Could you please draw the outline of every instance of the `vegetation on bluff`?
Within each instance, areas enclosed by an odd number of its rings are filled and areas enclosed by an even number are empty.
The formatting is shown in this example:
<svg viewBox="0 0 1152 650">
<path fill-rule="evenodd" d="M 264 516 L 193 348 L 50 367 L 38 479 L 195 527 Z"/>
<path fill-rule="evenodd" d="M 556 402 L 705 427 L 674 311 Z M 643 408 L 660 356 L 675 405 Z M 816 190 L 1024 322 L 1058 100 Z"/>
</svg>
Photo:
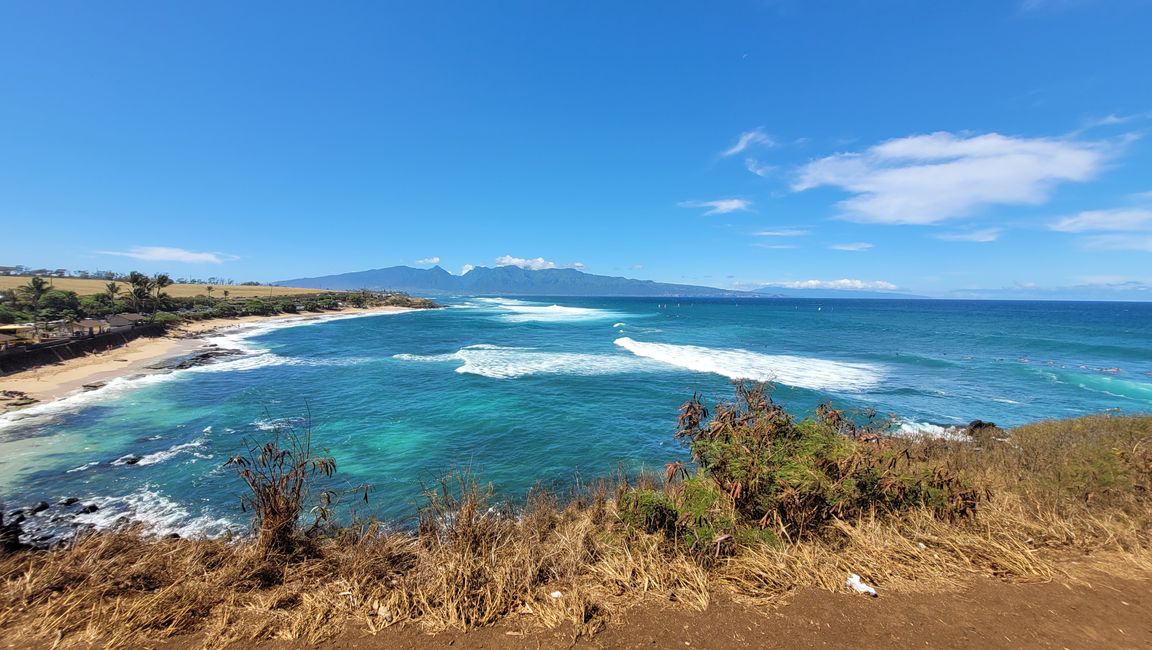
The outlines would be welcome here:
<svg viewBox="0 0 1152 650">
<path fill-rule="evenodd" d="M 99 319 L 113 314 L 131 312 L 150 314 L 153 322 L 168 324 L 181 321 L 254 315 L 264 316 L 338 310 L 344 307 L 396 306 L 419 308 L 436 307 L 434 302 L 400 293 L 362 290 L 342 292 L 296 292 L 276 295 L 275 287 L 267 287 L 267 295 L 254 295 L 249 291 L 240 292 L 240 288 L 249 289 L 257 285 L 225 286 L 204 285 L 195 295 L 173 296 L 167 291 L 175 282 L 166 274 L 147 275 L 134 271 L 121 278 L 99 285 L 100 290 L 85 294 L 53 288 L 52 280 L 33 275 L 26 283 L 0 292 L 0 324 L 25 323 L 69 322 L 89 318 Z"/>
<path fill-rule="evenodd" d="M 131 531 L 84 535 L 53 551 L 17 550 L 0 559 L 0 628 L 7 639 L 116 647 L 184 635 L 206 646 L 266 638 L 325 640 L 350 625 L 371 633 L 388 626 L 412 623 L 430 631 L 485 626 L 511 616 L 543 626 L 568 625 L 575 635 L 593 633 L 616 612 L 646 597 L 700 610 L 720 591 L 757 602 L 776 600 L 801 587 L 840 589 L 850 572 L 887 591 L 949 589 L 976 573 L 1011 580 L 1048 579 L 1067 550 L 1104 571 L 1152 569 L 1152 417 L 1101 416 L 1039 423 L 1008 431 L 982 426 L 971 441 L 887 438 L 827 407 L 805 421 L 789 417 L 756 386 L 739 386 L 736 401 L 718 405 L 711 416 L 696 397 L 682 407 L 680 431 L 696 459 L 695 465 L 670 464 L 667 475 L 574 486 L 565 496 L 535 490 L 518 506 L 494 500 L 491 490 L 465 474 L 429 487 L 418 527 L 399 531 L 368 521 L 335 528 L 324 518 L 335 461 L 301 435 L 277 436 L 231 461 L 245 476 L 259 527 L 254 538 L 238 540 L 149 539 Z"/>
</svg>

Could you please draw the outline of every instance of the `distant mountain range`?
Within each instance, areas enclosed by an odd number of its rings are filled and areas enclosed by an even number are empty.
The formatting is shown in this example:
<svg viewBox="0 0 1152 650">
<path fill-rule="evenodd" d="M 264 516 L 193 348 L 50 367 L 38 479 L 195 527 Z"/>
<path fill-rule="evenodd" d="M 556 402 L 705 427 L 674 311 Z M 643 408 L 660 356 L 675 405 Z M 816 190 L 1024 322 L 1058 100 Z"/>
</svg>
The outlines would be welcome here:
<svg viewBox="0 0 1152 650">
<path fill-rule="evenodd" d="M 310 278 L 286 280 L 276 284 L 304 288 L 394 290 L 417 294 L 581 296 L 634 296 L 673 297 L 752 296 L 749 292 L 733 291 L 701 286 L 661 283 L 650 281 L 590 274 L 572 269 L 527 270 L 516 266 L 476 267 L 464 275 L 454 275 L 438 266 L 426 269 L 397 266 L 386 268 Z"/>
<path fill-rule="evenodd" d="M 324 289 L 351 290 L 360 289 L 401 291 L 421 295 L 579 296 L 677 297 L 810 298 L 911 298 L 916 296 L 864 291 L 791 289 L 768 287 L 753 292 L 728 290 L 703 286 L 665 283 L 591 274 L 572 269 L 527 270 L 516 266 L 477 267 L 462 275 L 453 275 L 439 266 L 423 269 L 401 266 L 316 277 L 285 280 L 275 283 L 284 286 Z"/>
</svg>

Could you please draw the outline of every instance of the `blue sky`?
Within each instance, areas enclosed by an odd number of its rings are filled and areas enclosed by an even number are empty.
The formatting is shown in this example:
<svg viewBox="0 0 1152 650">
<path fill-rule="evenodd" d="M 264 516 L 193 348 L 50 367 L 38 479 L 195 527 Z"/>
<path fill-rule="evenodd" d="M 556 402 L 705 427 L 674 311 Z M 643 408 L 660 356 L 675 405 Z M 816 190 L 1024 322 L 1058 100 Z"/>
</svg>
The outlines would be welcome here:
<svg viewBox="0 0 1152 650">
<path fill-rule="evenodd" d="M 265 281 L 436 261 L 456 274 L 470 265 L 574 266 L 595 273 L 738 288 L 767 285 L 878 288 L 944 296 L 1152 297 L 1152 2 L 1145 0 L 742 2 L 276 2 L 0 2 L 0 250 L 0 264 L 156 272 Z"/>
</svg>

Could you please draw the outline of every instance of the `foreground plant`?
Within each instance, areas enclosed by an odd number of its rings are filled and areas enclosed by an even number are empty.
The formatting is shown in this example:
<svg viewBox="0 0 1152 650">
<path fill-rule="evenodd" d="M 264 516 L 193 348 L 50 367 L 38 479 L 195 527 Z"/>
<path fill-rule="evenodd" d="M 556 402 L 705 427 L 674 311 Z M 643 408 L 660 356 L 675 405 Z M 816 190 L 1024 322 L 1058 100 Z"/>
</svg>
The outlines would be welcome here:
<svg viewBox="0 0 1152 650">
<path fill-rule="evenodd" d="M 698 470 L 693 474 L 680 462 L 669 465 L 663 493 L 649 489 L 623 495 L 623 511 L 650 532 L 661 530 L 680 539 L 696 551 L 720 553 L 725 543 L 791 540 L 818 533 L 830 522 L 891 515 L 923 507 L 944 521 L 973 516 L 983 494 L 944 463 L 917 457 L 908 441 L 878 439 L 873 428 L 859 429 L 831 407 L 818 408 L 816 419 L 796 420 L 769 397 L 763 384 L 738 383 L 735 401 L 718 404 L 712 416 L 697 395 L 682 406 L 677 435 L 687 441 Z"/>
<path fill-rule="evenodd" d="M 250 491 L 241 498 L 242 510 L 254 513 L 253 529 L 256 534 L 256 548 L 267 554 L 293 554 L 332 517 L 331 505 L 336 493 L 328 489 L 321 491 L 317 504 L 309 510 L 315 515 L 307 529 L 301 529 L 300 520 L 310 501 L 312 486 L 319 477 L 330 478 L 336 471 L 336 462 L 327 449 L 315 450 L 312 445 L 310 425 L 300 431 L 288 426 L 274 429 L 270 439 L 258 445 L 247 440 L 247 452 L 233 457 L 226 463 L 235 467 Z"/>
</svg>

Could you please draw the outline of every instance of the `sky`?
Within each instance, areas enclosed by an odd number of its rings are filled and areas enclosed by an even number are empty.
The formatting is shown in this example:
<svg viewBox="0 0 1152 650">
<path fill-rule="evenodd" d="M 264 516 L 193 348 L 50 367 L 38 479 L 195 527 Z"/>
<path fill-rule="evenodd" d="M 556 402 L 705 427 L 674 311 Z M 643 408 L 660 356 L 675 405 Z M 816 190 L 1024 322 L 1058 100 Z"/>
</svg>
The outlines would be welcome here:
<svg viewBox="0 0 1152 650">
<path fill-rule="evenodd" d="M 937 2 L 898 0 L 677 2 L 540 1 L 146 2 L 0 2 L 0 265 L 153 272 L 265 282 L 406 264 L 464 272 L 471 266 L 575 267 L 591 273 L 730 288 L 777 286 L 893 290 L 937 297 L 1152 298 L 1152 0 L 1048 0 Z"/>
</svg>

